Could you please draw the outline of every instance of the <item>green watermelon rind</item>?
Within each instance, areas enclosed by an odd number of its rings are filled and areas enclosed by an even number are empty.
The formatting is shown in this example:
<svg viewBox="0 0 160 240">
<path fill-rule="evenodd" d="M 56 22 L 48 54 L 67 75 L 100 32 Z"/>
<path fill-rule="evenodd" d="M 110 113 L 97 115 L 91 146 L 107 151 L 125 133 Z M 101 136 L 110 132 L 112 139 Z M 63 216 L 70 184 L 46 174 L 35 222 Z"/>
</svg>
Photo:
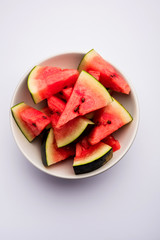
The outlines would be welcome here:
<svg viewBox="0 0 160 240">
<path fill-rule="evenodd" d="M 99 151 L 98 146 L 94 154 L 90 156 L 91 160 L 87 160 L 87 157 L 83 156 L 83 157 L 81 160 L 80 159 L 78 164 L 77 161 L 75 161 L 73 163 L 73 167 L 75 174 L 81 174 L 90 172 L 95 170 L 101 167 L 105 164 L 112 158 L 113 154 L 113 152 L 112 147 L 111 147 L 108 145 L 103 143 L 103 149 L 102 153 Z"/>
<path fill-rule="evenodd" d="M 48 132 L 47 129 L 44 133 L 42 142 L 41 147 L 41 151 L 42 161 L 44 165 L 45 166 L 47 167 L 55 163 L 56 163 L 53 159 L 53 154 L 51 154 L 49 154 L 49 149 L 52 150 L 52 152 L 53 153 L 53 151 L 55 149 L 47 147 L 52 144 L 53 138 L 52 137 L 53 131 L 52 127 Z M 49 158 L 51 155 L 52 157 L 51 161 L 49 161 Z M 51 138 L 52 140 L 50 140 Z"/>
<path fill-rule="evenodd" d="M 36 69 L 37 68 L 39 67 L 37 65 L 33 67 L 28 76 L 27 83 L 28 89 L 35 104 L 36 104 L 41 101 L 41 99 L 38 95 L 37 98 L 33 93 L 31 89 L 31 85 L 30 87 L 31 83 L 30 85 L 31 76 L 34 72 Z"/>
<path fill-rule="evenodd" d="M 44 133 L 41 146 L 41 150 L 42 162 L 44 166 L 48 167 L 59 162 L 63 161 L 69 157 L 65 158 L 56 159 L 58 153 L 56 151 L 55 147 L 56 147 L 54 131 L 53 132 L 53 128 L 51 128 L 51 129 L 47 131 L 47 129 Z M 71 155 L 69 156 L 74 156 L 72 155 Z"/>
<path fill-rule="evenodd" d="M 114 101 L 118 104 L 119 104 L 121 108 L 122 106 L 122 108 L 127 115 L 128 113 L 128 115 L 130 119 L 126 124 L 132 121 L 133 119 L 132 115 L 131 115 L 125 107 L 113 97 L 112 96 L 113 101 Z"/>
<path fill-rule="evenodd" d="M 85 130 L 89 124 L 94 124 L 93 122 L 86 118 L 87 119 L 80 117 L 79 120 L 81 120 L 81 124 L 78 125 L 80 125 L 78 129 L 77 127 L 74 132 L 74 135 L 70 134 L 65 138 L 64 136 L 62 139 L 63 140 L 59 140 L 56 138 L 56 134 L 55 132 L 55 137 L 58 149 L 59 148 L 63 147 L 75 141 Z M 66 127 L 65 124 L 64 127 Z M 68 123 L 70 123 L 69 121 Z M 73 120 L 74 122 L 74 119 Z"/>
<path fill-rule="evenodd" d="M 23 134 L 29 142 L 32 142 L 34 140 L 35 136 L 28 131 L 30 130 L 26 127 L 25 129 L 25 126 L 22 125 L 24 125 L 22 121 L 21 122 L 19 118 L 19 122 L 15 112 L 14 111 L 15 107 L 16 109 L 17 107 L 22 105 L 26 107 L 27 106 L 24 102 L 20 102 L 22 103 L 19 103 L 15 105 L 11 108 L 11 112 L 14 119 L 18 127 Z"/>
<path fill-rule="evenodd" d="M 85 59 L 87 55 L 88 54 L 93 51 L 95 50 L 93 49 L 92 49 L 86 53 L 81 60 L 77 68 L 77 69 L 80 73 L 83 69 L 84 68 L 80 69 L 82 64 L 83 64 L 83 62 Z"/>
</svg>

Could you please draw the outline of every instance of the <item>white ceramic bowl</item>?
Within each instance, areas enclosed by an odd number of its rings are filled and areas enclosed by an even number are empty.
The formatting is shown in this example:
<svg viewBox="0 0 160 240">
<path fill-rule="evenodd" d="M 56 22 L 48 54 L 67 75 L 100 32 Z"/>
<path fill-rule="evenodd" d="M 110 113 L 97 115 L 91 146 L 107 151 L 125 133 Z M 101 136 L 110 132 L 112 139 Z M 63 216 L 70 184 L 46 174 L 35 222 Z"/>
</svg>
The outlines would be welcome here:
<svg viewBox="0 0 160 240">
<path fill-rule="evenodd" d="M 62 162 L 47 168 L 42 164 L 41 157 L 41 144 L 38 138 L 31 143 L 28 142 L 28 141 L 21 132 L 15 122 L 11 114 L 10 115 L 10 119 L 13 135 L 18 146 L 21 151 L 28 160 L 36 167 L 42 171 L 46 173 L 57 177 L 69 179 L 75 179 L 84 178 L 96 175 L 105 171 L 117 163 L 125 154 L 129 149 L 136 135 L 139 119 L 139 110 L 138 103 L 135 91 L 130 82 L 129 83 L 131 90 L 130 95 L 120 94 L 118 93 L 114 95 L 119 102 L 129 111 L 133 118 L 132 122 L 118 130 L 114 135 L 119 141 L 121 145 L 120 150 L 114 152 L 112 159 L 105 164 L 105 165 L 98 169 L 89 173 L 79 175 L 75 175 L 72 166 L 73 159 L 66 160 Z M 67 53 L 65 54 L 57 55 L 45 60 L 37 65 L 47 66 L 57 66 L 63 68 L 77 68 L 78 65 L 84 54 L 80 53 Z M 29 72 L 27 72 L 21 80 L 15 91 L 13 98 L 12 97 L 11 107 L 18 103 L 23 101 L 28 104 L 34 107 L 40 107 L 41 104 L 35 105 L 28 90 L 27 85 L 27 77 Z"/>
</svg>

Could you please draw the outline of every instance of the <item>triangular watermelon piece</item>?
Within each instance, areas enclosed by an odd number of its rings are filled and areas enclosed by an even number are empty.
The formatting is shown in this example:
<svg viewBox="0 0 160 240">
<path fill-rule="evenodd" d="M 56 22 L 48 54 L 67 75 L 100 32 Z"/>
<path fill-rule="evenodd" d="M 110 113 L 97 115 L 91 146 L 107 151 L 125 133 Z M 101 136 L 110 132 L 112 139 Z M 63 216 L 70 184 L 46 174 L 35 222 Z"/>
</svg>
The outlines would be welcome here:
<svg viewBox="0 0 160 240">
<path fill-rule="evenodd" d="M 12 113 L 15 120 L 18 126 L 27 139 L 31 142 L 37 136 L 50 124 L 50 119 L 47 115 L 36 109 L 28 105 L 23 102 L 20 103 L 12 107 Z"/>
<path fill-rule="evenodd" d="M 85 71 L 82 71 L 79 76 L 75 85 L 72 93 L 69 99 L 63 112 L 60 117 L 56 127 L 58 128 L 62 126 L 68 122 L 69 121 L 79 116 L 82 116 L 88 113 L 96 110 L 103 107 L 112 102 L 112 98 L 104 86 L 95 79 L 95 78 Z"/>
<path fill-rule="evenodd" d="M 42 155 L 42 159 L 43 163 L 45 166 L 49 166 L 57 163 L 58 162 L 62 161 L 66 159 L 71 156 L 74 156 L 75 152 L 74 144 L 73 146 L 71 145 L 65 146 L 67 147 L 58 148 L 55 140 L 54 133 L 53 129 L 51 128 L 49 131 L 49 133 L 45 133 L 42 144 L 42 149 L 41 147 Z"/>
<path fill-rule="evenodd" d="M 97 111 L 94 118 L 95 126 L 91 131 L 89 135 L 89 141 L 92 145 L 96 144 L 108 136 L 112 133 L 117 130 L 121 127 L 132 121 L 132 118 L 128 111 L 116 100 L 113 97 L 113 102 L 108 105 L 105 107 Z"/>
<path fill-rule="evenodd" d="M 52 114 L 56 112 L 57 113 L 59 113 L 59 115 L 62 113 L 65 108 L 66 103 L 62 100 L 56 96 L 52 96 L 47 100 L 48 106 L 52 111 Z"/>
<path fill-rule="evenodd" d="M 55 94 L 61 91 L 64 87 L 73 85 L 76 81 L 79 75 L 79 72 L 75 69 L 61 69 L 57 67 L 39 66 L 35 66 L 32 70 L 29 75 L 28 80 L 28 88 L 30 92 L 35 103 L 38 103 L 43 100 L 50 97 Z"/>
<path fill-rule="evenodd" d="M 120 92 L 127 94 L 129 94 L 130 90 L 130 87 L 124 78 L 111 64 L 106 61 L 93 49 L 87 53 L 83 58 L 79 65 L 78 69 L 81 73 L 82 70 L 84 70 L 88 72 L 92 70 L 92 71 L 96 71 L 100 72 L 100 82 L 107 88 L 109 88 L 115 91 Z"/>
<path fill-rule="evenodd" d="M 76 144 L 76 155 L 74 158 L 73 164 L 73 168 L 75 172 L 75 174 L 81 174 L 85 173 L 90 172 L 99 168 L 105 164 L 105 163 L 111 159 L 113 154 L 112 147 L 102 142 L 100 142 L 94 145 L 90 145 L 88 142 L 88 141 L 87 137 L 86 137 Z"/>
</svg>

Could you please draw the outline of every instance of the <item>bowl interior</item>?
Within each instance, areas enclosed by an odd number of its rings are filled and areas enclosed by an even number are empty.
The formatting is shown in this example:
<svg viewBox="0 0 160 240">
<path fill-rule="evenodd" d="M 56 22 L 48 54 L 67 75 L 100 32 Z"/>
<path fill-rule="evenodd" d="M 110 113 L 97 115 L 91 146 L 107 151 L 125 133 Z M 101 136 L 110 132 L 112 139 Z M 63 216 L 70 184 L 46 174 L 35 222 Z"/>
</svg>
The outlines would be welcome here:
<svg viewBox="0 0 160 240">
<path fill-rule="evenodd" d="M 84 174 L 79 175 L 75 175 L 72 166 L 73 159 L 69 159 L 48 168 L 44 167 L 41 160 L 41 142 L 39 138 L 35 139 L 31 144 L 23 135 L 16 124 L 12 116 L 10 117 L 13 135 L 17 144 L 21 151 L 24 155 L 34 166 L 43 171 L 51 175 L 63 178 L 75 179 L 89 177 L 100 173 L 108 169 L 120 160 L 123 156 L 128 150 L 132 143 L 135 137 L 138 125 L 139 118 L 139 114 L 137 98 L 134 90 L 130 83 L 129 84 L 131 88 L 131 92 L 128 96 L 124 94 L 116 93 L 115 92 L 114 97 L 129 111 L 133 118 L 133 121 L 129 124 L 116 131 L 114 135 L 120 142 L 121 146 L 121 149 L 114 153 L 112 159 L 100 168 L 92 172 Z M 51 66 L 55 66 L 63 68 L 77 68 L 80 61 L 85 54 L 79 53 L 69 53 L 55 56 L 37 64 L 44 66 L 46 65 Z M 18 103 L 23 101 L 28 104 L 36 108 L 40 108 L 45 103 L 34 104 L 30 94 L 27 87 L 27 83 L 28 71 L 20 82 L 15 91 L 11 104 L 13 106 Z"/>
</svg>

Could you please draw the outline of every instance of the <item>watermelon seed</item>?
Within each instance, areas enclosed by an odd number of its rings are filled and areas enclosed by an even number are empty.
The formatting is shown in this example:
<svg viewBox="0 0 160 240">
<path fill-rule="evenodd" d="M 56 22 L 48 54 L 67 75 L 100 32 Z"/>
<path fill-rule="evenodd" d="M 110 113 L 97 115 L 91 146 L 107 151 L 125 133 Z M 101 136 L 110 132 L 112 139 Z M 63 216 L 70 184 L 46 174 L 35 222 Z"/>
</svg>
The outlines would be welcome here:
<svg viewBox="0 0 160 240">
<path fill-rule="evenodd" d="M 50 113 L 51 114 L 55 113 L 51 110 Z"/>
<path fill-rule="evenodd" d="M 79 110 L 80 105 L 79 105 L 75 107 L 74 112 L 80 111 Z"/>
<path fill-rule="evenodd" d="M 60 112 L 56 111 L 56 114 L 60 116 Z"/>
<path fill-rule="evenodd" d="M 68 87 L 66 86 L 63 88 L 66 89 Z"/>
<path fill-rule="evenodd" d="M 111 121 L 109 120 L 106 122 L 109 124 L 111 124 Z"/>
<path fill-rule="evenodd" d="M 85 98 L 83 96 L 81 100 L 83 104 L 84 101 L 85 103 Z"/>
<path fill-rule="evenodd" d="M 33 123 L 31 124 L 35 127 L 37 127 L 35 123 Z"/>
<path fill-rule="evenodd" d="M 47 117 L 46 116 L 42 116 L 43 119 L 47 119 Z"/>
<path fill-rule="evenodd" d="M 110 77 L 112 77 L 112 78 L 116 76 L 115 74 L 111 74 Z"/>
</svg>

